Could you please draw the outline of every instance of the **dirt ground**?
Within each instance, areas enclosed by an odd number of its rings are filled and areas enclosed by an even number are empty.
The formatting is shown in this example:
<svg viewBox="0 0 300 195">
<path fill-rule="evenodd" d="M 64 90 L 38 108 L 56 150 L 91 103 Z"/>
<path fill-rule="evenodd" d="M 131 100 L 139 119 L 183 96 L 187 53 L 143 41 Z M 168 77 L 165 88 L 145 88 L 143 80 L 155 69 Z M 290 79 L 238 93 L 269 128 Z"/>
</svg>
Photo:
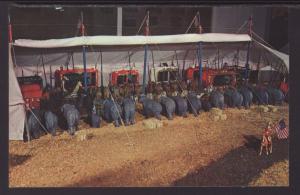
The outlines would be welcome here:
<svg viewBox="0 0 300 195">
<path fill-rule="evenodd" d="M 223 112 L 227 115 L 227 120 L 214 122 L 210 119 L 210 113 L 202 113 L 197 118 L 190 114 L 188 118 L 176 117 L 171 121 L 163 118 L 163 127 L 154 129 L 146 129 L 143 125 L 143 117 L 137 113 L 137 124 L 127 127 L 116 128 L 111 124 L 104 124 L 98 129 L 92 129 L 83 123 L 76 136 L 71 137 L 65 132 L 55 137 L 47 135 L 31 142 L 9 141 L 9 187 L 76 187 L 99 186 L 285 186 L 289 186 L 288 161 L 288 140 L 277 140 L 274 135 L 273 144 L 273 154 L 258 156 L 262 131 L 268 121 L 276 121 L 283 117 L 288 121 L 288 105 L 278 107 L 279 111 L 263 113 L 258 111 L 254 105 L 250 110 L 240 109 L 227 109 Z M 88 139 L 82 139 L 85 135 Z"/>
</svg>

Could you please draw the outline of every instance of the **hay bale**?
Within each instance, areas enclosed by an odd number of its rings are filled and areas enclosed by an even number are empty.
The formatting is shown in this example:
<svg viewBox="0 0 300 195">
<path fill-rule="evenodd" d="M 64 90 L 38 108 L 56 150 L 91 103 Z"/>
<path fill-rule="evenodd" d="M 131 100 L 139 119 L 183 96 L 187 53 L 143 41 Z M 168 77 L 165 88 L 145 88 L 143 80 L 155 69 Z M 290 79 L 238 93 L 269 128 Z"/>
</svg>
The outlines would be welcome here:
<svg viewBox="0 0 300 195">
<path fill-rule="evenodd" d="M 84 131 L 82 132 L 78 132 L 76 135 L 76 139 L 79 141 L 83 141 L 91 139 L 94 135 L 92 133 L 88 133 Z"/>
<path fill-rule="evenodd" d="M 268 112 L 269 110 L 270 109 L 266 106 L 261 105 L 259 106 L 258 107 L 258 111 L 263 112 Z"/>
<path fill-rule="evenodd" d="M 218 115 L 212 115 L 211 118 L 215 123 L 217 121 L 220 120 L 220 116 Z"/>
<path fill-rule="evenodd" d="M 222 114 L 222 110 L 218 108 L 213 108 L 210 110 L 211 114 L 216 115 L 221 115 Z"/>
<path fill-rule="evenodd" d="M 143 121 L 143 125 L 144 125 L 146 129 L 153 129 L 163 127 L 163 122 L 157 119 L 148 119 Z"/>
<path fill-rule="evenodd" d="M 270 112 L 277 112 L 278 110 L 278 108 L 274 106 L 270 105 L 269 104 L 268 108 Z"/>
<path fill-rule="evenodd" d="M 227 119 L 227 115 L 226 114 L 222 114 L 221 116 L 220 114 L 220 119 L 222 120 L 226 120 Z"/>
</svg>

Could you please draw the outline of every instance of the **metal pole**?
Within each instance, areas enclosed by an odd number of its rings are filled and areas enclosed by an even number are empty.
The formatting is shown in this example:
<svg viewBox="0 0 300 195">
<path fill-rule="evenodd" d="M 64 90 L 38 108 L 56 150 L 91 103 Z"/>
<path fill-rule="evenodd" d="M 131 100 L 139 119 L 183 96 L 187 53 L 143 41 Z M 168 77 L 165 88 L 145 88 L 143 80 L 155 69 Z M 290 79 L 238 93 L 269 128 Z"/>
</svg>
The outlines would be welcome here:
<svg viewBox="0 0 300 195">
<path fill-rule="evenodd" d="M 122 7 L 117 7 L 117 36 L 121 36 L 122 34 Z"/>
<path fill-rule="evenodd" d="M 184 56 L 183 63 L 182 72 L 181 70 L 181 75 L 182 79 L 186 79 L 184 74 L 185 72 L 184 73 L 185 69 L 186 59 L 188 55 L 189 51 L 190 50 L 187 50 Z"/>
<path fill-rule="evenodd" d="M 153 50 L 149 50 L 151 51 L 152 59 L 152 64 L 154 76 L 155 83 L 156 81 L 156 72 L 155 68 L 154 59 Z"/>
<path fill-rule="evenodd" d="M 245 67 L 246 69 L 245 72 L 245 78 L 247 81 L 249 74 L 248 76 L 249 72 L 248 74 L 249 70 L 249 57 L 250 47 L 250 43 L 249 41 L 247 48 L 246 65 L 245 63 Z"/>
<path fill-rule="evenodd" d="M 74 71 L 74 61 L 73 52 L 71 56 L 72 60 L 72 67 Z"/>
<path fill-rule="evenodd" d="M 84 88 L 86 92 L 87 89 L 87 79 L 86 64 L 86 46 L 83 46 L 83 58 L 84 72 Z"/>
<path fill-rule="evenodd" d="M 202 87 L 202 43 L 200 42 L 198 42 L 197 54 L 199 67 L 199 86 L 198 84 L 199 91 Z"/>
<path fill-rule="evenodd" d="M 10 13 L 8 16 L 8 23 L 9 37 L 9 43 L 12 43 L 12 38 L 13 40 L 12 35 L 12 27 L 10 17 Z"/>
<path fill-rule="evenodd" d="M 219 58 L 219 47 L 217 50 L 217 55 L 218 65 L 218 69 L 220 69 Z"/>
<path fill-rule="evenodd" d="M 101 60 L 100 63 L 101 79 L 101 90 L 103 87 L 103 60 L 102 51 L 100 51 Z"/>
<path fill-rule="evenodd" d="M 82 47 L 83 51 L 83 57 L 84 73 L 84 88 L 86 92 L 87 90 L 87 79 L 86 64 L 86 46 L 84 46 Z M 85 32 L 83 21 L 83 12 L 81 12 L 81 31 L 83 37 Z"/>
<path fill-rule="evenodd" d="M 144 95 L 146 92 L 146 85 L 147 69 L 147 55 L 148 45 L 145 45 L 144 48 L 144 64 L 143 79 L 143 86 L 142 91 Z M 147 11 L 147 15 L 145 29 L 145 36 L 148 36 L 149 34 L 149 11 Z"/>
<path fill-rule="evenodd" d="M 237 51 L 237 66 L 239 66 L 239 48 Z"/>
<path fill-rule="evenodd" d="M 41 58 L 42 62 L 44 75 L 45 81 L 46 85 L 47 83 L 47 76 L 46 75 L 44 62 L 43 58 L 43 54 L 41 54 Z"/>
<path fill-rule="evenodd" d="M 28 142 L 30 142 L 31 141 L 29 129 L 28 123 L 28 119 L 27 112 L 25 112 L 25 127 L 27 135 Z"/>
<path fill-rule="evenodd" d="M 245 67 L 246 68 L 245 75 L 246 82 L 248 81 L 249 73 L 249 60 L 250 44 L 252 42 L 249 42 L 247 48 L 247 55 Z M 252 16 L 250 16 L 249 21 L 249 34 L 252 39 Z"/>
<path fill-rule="evenodd" d="M 146 91 L 146 80 L 147 74 L 146 76 L 147 72 L 147 55 L 148 45 L 145 45 L 144 48 L 144 63 L 143 78 L 143 86 L 142 91 L 144 95 Z"/>
<path fill-rule="evenodd" d="M 52 90 L 52 85 L 53 87 L 52 82 L 52 65 L 50 65 L 50 85 Z"/>
</svg>

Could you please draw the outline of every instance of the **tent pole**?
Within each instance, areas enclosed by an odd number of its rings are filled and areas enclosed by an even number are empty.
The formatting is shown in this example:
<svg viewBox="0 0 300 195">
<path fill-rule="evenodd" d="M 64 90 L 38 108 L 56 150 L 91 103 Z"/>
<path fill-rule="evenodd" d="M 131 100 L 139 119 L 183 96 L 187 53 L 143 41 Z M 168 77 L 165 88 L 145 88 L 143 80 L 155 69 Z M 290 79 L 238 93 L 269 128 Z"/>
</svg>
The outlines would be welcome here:
<svg viewBox="0 0 300 195">
<path fill-rule="evenodd" d="M 261 51 L 260 53 L 257 66 L 257 70 L 261 69 L 260 68 L 261 56 Z"/>
<path fill-rule="evenodd" d="M 237 67 L 239 67 L 239 47 L 237 50 Z"/>
<path fill-rule="evenodd" d="M 101 59 L 100 64 L 100 68 L 101 74 L 100 72 L 101 76 L 101 90 L 103 90 L 103 57 L 101 49 L 100 51 L 100 55 Z"/>
<path fill-rule="evenodd" d="M 25 127 L 27 135 L 28 141 L 29 143 L 31 141 L 30 136 L 28 123 L 27 118 L 27 112 L 25 115 Z"/>
<path fill-rule="evenodd" d="M 86 92 L 87 89 L 87 79 L 86 64 L 86 46 L 84 46 L 82 47 L 83 51 L 83 58 L 84 72 L 84 86 Z"/>
<path fill-rule="evenodd" d="M 249 60 L 250 44 L 252 42 L 248 42 L 247 49 L 247 54 L 245 67 L 246 69 L 245 75 L 246 83 L 248 83 L 249 71 Z M 248 21 L 249 27 L 249 34 L 252 39 L 252 23 L 253 25 L 252 14 L 249 18 L 249 23 Z"/>
<path fill-rule="evenodd" d="M 198 42 L 198 47 L 197 52 L 198 56 L 197 54 L 198 59 L 199 69 L 199 83 L 198 87 L 200 91 L 202 87 L 202 43 L 200 42 Z"/>
<path fill-rule="evenodd" d="M 155 68 L 154 59 L 153 50 L 151 49 L 152 60 L 153 64 L 152 65 L 153 67 L 154 79 L 156 83 L 156 72 Z"/>
<path fill-rule="evenodd" d="M 43 54 L 41 54 L 42 58 L 42 62 L 44 74 L 45 82 L 47 85 L 47 76 L 46 75 L 44 61 Z"/>
<path fill-rule="evenodd" d="M 148 45 L 145 45 L 144 48 L 144 63 L 143 78 L 143 86 L 142 91 L 144 95 L 146 91 L 145 92 L 146 86 L 146 81 L 147 67 L 147 55 Z"/>
<path fill-rule="evenodd" d="M 249 74 L 248 76 L 249 72 L 248 74 L 249 68 L 249 55 L 250 47 L 250 43 L 249 41 L 247 48 L 246 65 L 245 63 L 245 67 L 246 69 L 245 72 L 245 78 L 247 82 L 248 78 Z"/>
<path fill-rule="evenodd" d="M 189 50 L 187 50 L 184 57 L 182 70 L 181 74 L 182 72 L 181 77 L 184 78 L 185 77 L 184 73 L 185 69 L 186 58 L 189 52 Z"/>
<path fill-rule="evenodd" d="M 86 92 L 87 90 L 87 79 L 86 64 L 86 46 L 84 46 L 82 47 L 83 51 L 83 57 L 84 73 L 84 88 Z M 83 12 L 81 12 L 81 32 L 82 36 L 84 36 L 85 30 L 83 22 Z"/>
<path fill-rule="evenodd" d="M 176 50 L 175 49 L 175 54 L 176 60 L 178 71 L 178 76 L 179 78 L 180 68 L 179 70 L 179 65 L 178 58 Z"/>
<path fill-rule="evenodd" d="M 143 94 L 146 94 L 146 84 L 147 68 L 147 55 L 148 45 L 145 45 L 144 48 L 144 68 L 143 75 L 144 73 L 143 78 L 143 86 L 142 90 Z M 147 17 L 145 21 L 146 22 L 145 29 L 145 36 L 148 36 L 150 32 L 149 25 L 150 25 L 149 22 L 149 11 L 147 11 Z M 149 75 L 150 77 L 150 74 Z"/>
<path fill-rule="evenodd" d="M 217 55 L 218 65 L 218 69 L 220 69 L 220 64 L 219 61 L 220 61 L 219 57 L 220 59 L 219 54 L 219 47 L 217 50 Z"/>
<path fill-rule="evenodd" d="M 50 83 L 51 89 L 53 88 L 52 85 L 53 87 L 52 82 L 52 65 L 50 65 Z"/>
<path fill-rule="evenodd" d="M 73 53 L 71 54 L 72 62 L 72 67 L 74 71 L 74 62 Z"/>
</svg>

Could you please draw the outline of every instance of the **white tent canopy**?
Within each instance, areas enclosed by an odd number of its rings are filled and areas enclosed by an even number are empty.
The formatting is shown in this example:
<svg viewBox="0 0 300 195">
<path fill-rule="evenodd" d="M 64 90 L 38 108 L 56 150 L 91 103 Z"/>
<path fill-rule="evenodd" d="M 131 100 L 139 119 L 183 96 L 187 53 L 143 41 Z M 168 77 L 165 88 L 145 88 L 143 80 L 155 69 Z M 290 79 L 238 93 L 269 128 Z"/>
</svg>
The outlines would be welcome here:
<svg viewBox="0 0 300 195">
<path fill-rule="evenodd" d="M 22 39 L 16 40 L 14 44 L 15 46 L 37 48 L 59 48 L 63 47 L 86 46 L 120 46 L 124 45 L 128 46 L 133 45 L 141 45 L 164 44 L 181 44 L 185 43 L 208 42 L 247 42 L 251 41 L 250 35 L 244 34 L 234 34 L 212 33 L 206 33 L 202 34 L 185 34 L 171 35 L 149 36 L 85 36 L 69 38 L 61 39 L 39 40 L 30 40 Z"/>
</svg>

